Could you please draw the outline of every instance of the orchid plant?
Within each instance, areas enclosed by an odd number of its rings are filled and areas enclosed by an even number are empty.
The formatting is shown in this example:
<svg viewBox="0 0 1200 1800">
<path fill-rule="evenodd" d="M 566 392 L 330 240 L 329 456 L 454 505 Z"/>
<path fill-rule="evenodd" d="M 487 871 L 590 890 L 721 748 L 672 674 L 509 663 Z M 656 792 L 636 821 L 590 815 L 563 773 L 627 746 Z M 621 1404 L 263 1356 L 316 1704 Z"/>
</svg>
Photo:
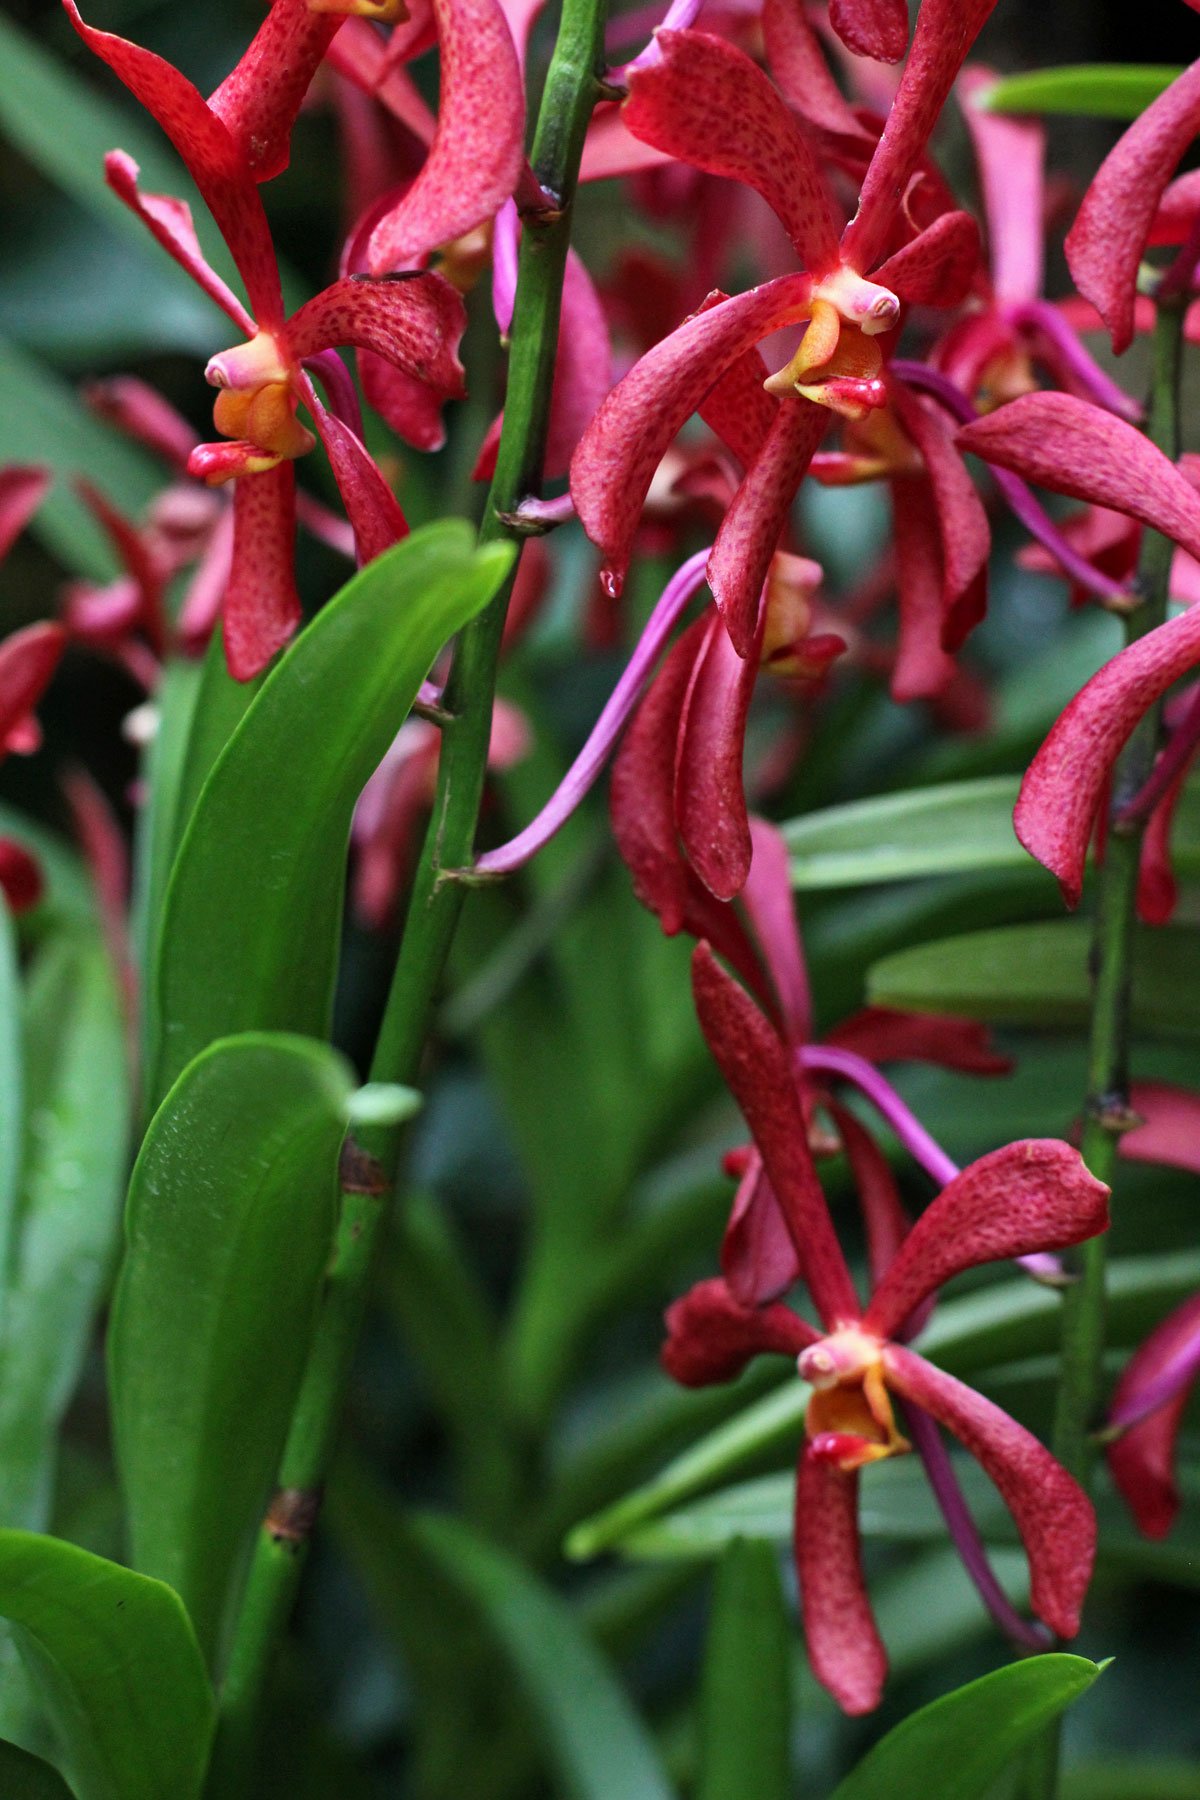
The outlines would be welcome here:
<svg viewBox="0 0 1200 1800">
<path fill-rule="evenodd" d="M 580 0 L 272 0 L 253 22 L 218 4 L 200 35 L 164 5 L 65 0 L 41 44 L 4 22 L 0 131 L 46 191 L 47 218 L 80 234 L 71 288 L 0 372 L 0 1793 L 60 1800 L 237 1800 L 406 1793 L 418 1800 L 787 1800 L 1125 1796 L 1195 1792 L 1200 1739 L 1161 1699 L 1194 1655 L 1198 1472 L 1187 1410 L 1200 1368 L 1196 930 L 1200 491 L 1185 375 L 1200 333 L 1200 180 L 1180 167 L 1200 132 L 1200 65 L 1018 71 L 1008 0 L 680 0 L 617 12 Z M 1062 109 L 1120 119 L 1108 156 L 1088 167 L 1042 116 Z"/>
</svg>

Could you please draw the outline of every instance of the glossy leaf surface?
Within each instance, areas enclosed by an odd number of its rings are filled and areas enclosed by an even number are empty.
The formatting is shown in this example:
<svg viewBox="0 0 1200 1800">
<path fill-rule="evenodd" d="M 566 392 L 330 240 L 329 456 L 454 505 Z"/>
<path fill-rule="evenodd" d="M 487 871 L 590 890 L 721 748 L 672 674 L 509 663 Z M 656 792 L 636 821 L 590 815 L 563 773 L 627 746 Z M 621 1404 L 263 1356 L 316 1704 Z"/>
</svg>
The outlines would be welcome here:
<svg viewBox="0 0 1200 1800">
<path fill-rule="evenodd" d="M 1009 77 L 977 96 L 974 103 L 992 112 L 1046 114 L 1080 114 L 1126 121 L 1136 119 L 1183 70 L 1180 66 L 1086 64 L 1038 70 Z"/>
<path fill-rule="evenodd" d="M 791 1637 L 775 1554 L 769 1544 L 738 1538 L 729 1543 L 716 1572 L 701 1694 L 700 1774 L 696 1800 L 738 1800 L 750 1793 L 758 1800 L 790 1800 L 790 1683 Z"/>
<path fill-rule="evenodd" d="M 791 858 L 792 885 L 799 889 L 852 886 L 976 870 L 1022 866 L 1028 860 L 1012 829 L 1012 811 L 1019 789 L 1018 777 L 1000 776 L 921 788 L 824 809 L 791 821 L 782 828 Z"/>
<path fill-rule="evenodd" d="M 7 1800 L 72 1800 L 71 1792 L 63 1778 L 51 1765 L 10 1743 L 0 1741 L 0 1790 Z"/>
</svg>

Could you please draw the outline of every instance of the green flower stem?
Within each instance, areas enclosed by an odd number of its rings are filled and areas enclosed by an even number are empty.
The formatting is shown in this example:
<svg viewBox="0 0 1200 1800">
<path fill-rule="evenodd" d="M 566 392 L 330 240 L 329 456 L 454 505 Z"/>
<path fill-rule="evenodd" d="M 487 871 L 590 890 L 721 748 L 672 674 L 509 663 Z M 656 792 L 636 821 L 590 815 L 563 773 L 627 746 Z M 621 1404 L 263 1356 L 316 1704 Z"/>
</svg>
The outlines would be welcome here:
<svg viewBox="0 0 1200 1800">
<path fill-rule="evenodd" d="M 1139 864 L 1145 823 L 1118 829 L 1115 817 L 1144 784 L 1154 763 L 1159 741 L 1161 707 L 1156 705 L 1143 716 L 1117 761 L 1112 788 L 1106 851 L 1098 879 L 1098 900 L 1092 946 L 1093 994 L 1089 1045 L 1087 1102 L 1081 1152 L 1093 1175 L 1111 1185 L 1115 1176 L 1120 1134 L 1133 1123 L 1129 1103 L 1130 1002 Z M 1076 1262 L 1077 1280 L 1064 1291 L 1060 1373 L 1053 1438 L 1054 1453 L 1083 1486 L 1089 1486 L 1095 1453 L 1091 1435 L 1098 1421 L 1105 1333 L 1107 1238 L 1102 1235 L 1081 1246 Z M 1160 301 L 1156 321 L 1147 435 L 1173 462 L 1179 455 L 1179 396 L 1184 306 L 1174 298 Z M 1139 603 L 1124 616 L 1127 646 L 1163 622 L 1166 616 L 1174 544 L 1159 533 L 1145 529 L 1138 571 Z M 1058 1791 L 1059 1732 L 1056 1725 L 1037 1746 L 1029 1763 L 1027 1790 L 1030 1800 L 1050 1800 Z"/>
<path fill-rule="evenodd" d="M 402 1129 L 377 1125 L 360 1131 L 345 1160 L 341 1222 L 322 1311 L 281 1467 L 279 1493 L 259 1535 L 221 1696 L 221 1716 L 208 1789 L 212 1800 L 226 1800 L 253 1785 L 250 1765 L 256 1726 L 273 1652 L 289 1618 L 333 1449 L 400 1157 Z M 542 98 L 530 162 L 549 204 L 524 218 L 513 320 L 504 424 L 481 534 L 484 541 L 517 536 L 505 518 L 540 487 L 573 198 L 587 125 L 601 89 L 605 0 L 564 0 L 560 27 Z M 491 605 L 458 639 L 444 701 L 446 711 L 434 809 L 412 893 L 401 948 L 371 1068 L 375 1081 L 411 1083 L 417 1076 L 436 995 L 467 887 L 457 873 L 470 866 L 486 767 L 499 653 L 512 577 Z"/>
</svg>

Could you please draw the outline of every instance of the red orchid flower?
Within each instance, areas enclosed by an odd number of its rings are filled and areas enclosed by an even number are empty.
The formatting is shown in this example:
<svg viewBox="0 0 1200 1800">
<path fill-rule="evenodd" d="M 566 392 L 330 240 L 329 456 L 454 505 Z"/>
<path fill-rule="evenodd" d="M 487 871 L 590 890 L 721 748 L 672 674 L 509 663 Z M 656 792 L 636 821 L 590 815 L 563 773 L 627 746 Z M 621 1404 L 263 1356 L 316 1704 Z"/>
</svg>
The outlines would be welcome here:
<svg viewBox="0 0 1200 1800">
<path fill-rule="evenodd" d="M 19 629 L 0 644 L 0 760 L 9 752 L 29 754 L 38 748 L 42 737 L 33 710 L 57 669 L 67 638 L 61 626 L 51 622 L 41 622 Z M 9 838 L 0 838 L 0 891 L 14 913 L 35 906 L 44 888 L 38 863 L 24 847 Z M 35 488 L 39 499 L 46 482 L 40 471 L 9 469 L 0 472 L 0 544 L 4 543 L 15 512 L 22 509 L 13 503 L 13 496 L 23 489 L 22 503 L 29 512 L 28 497 Z"/>
<path fill-rule="evenodd" d="M 879 1700 L 887 1665 L 863 1579 L 857 1521 L 859 1470 L 910 1448 L 897 1423 L 892 1397 L 939 1422 L 983 1465 L 1014 1517 L 1030 1562 L 1032 1610 L 1062 1637 L 1074 1636 L 1095 1550 L 1095 1517 L 1083 1491 L 1029 1432 L 985 1397 L 927 1362 L 901 1342 L 905 1322 L 953 1275 L 997 1258 L 1063 1248 L 1106 1228 L 1108 1190 L 1088 1173 L 1076 1151 L 1053 1139 L 1012 1144 L 972 1164 L 945 1188 L 895 1250 L 866 1307 L 860 1305 L 817 1181 L 784 1045 L 749 997 L 701 944 L 693 962 L 696 1003 L 707 1040 L 744 1114 L 783 1212 L 821 1326 L 815 1328 L 779 1302 L 756 1308 L 739 1305 L 722 1282 L 705 1282 L 670 1309 L 664 1363 L 674 1377 L 691 1386 L 733 1379 L 756 1353 L 791 1355 L 813 1390 L 797 1474 L 795 1548 L 806 1637 L 813 1671 L 847 1713 L 869 1712 Z"/>
<path fill-rule="evenodd" d="M 1118 754 L 1144 712 L 1200 661 L 1200 608 L 1192 607 L 1136 640 L 1104 666 L 1085 686 L 1060 717 L 1026 773 L 1013 822 L 1022 844 L 1058 877 L 1068 906 L 1080 898 L 1089 839 Z M 1200 496 L 1181 472 L 1133 426 L 1069 395 L 1041 393 L 1022 397 L 958 432 L 959 446 L 1050 489 L 1131 516 L 1182 545 L 1193 557 L 1200 555 Z"/>
<path fill-rule="evenodd" d="M 892 110 L 863 180 L 858 211 L 839 239 L 823 176 L 808 138 L 774 85 L 748 57 L 724 41 L 697 32 L 659 33 L 660 61 L 633 73 L 624 117 L 632 132 L 696 167 L 751 185 L 768 201 L 792 239 L 805 271 L 776 279 L 732 299 L 719 295 L 639 362 L 605 401 L 582 440 L 572 464 L 571 490 L 584 528 L 604 552 L 609 583 L 621 585 L 644 496 L 663 453 L 688 417 L 700 408 L 722 377 L 761 340 L 788 325 L 807 323 L 797 355 L 768 383 L 779 404 L 726 517 L 709 560 L 708 579 L 736 650 L 746 656 L 753 642 L 759 593 L 794 494 L 834 412 L 857 419 L 884 401 L 881 341 L 898 323 L 901 300 L 937 301 L 948 269 L 960 265 L 963 237 L 976 231 L 966 214 L 945 211 L 889 257 L 907 189 L 954 78 L 993 1 L 925 0 Z"/>
<path fill-rule="evenodd" d="M 188 469 L 211 483 L 236 479 L 233 568 L 224 603 L 225 642 L 230 671 L 241 680 L 256 674 L 293 632 L 300 616 L 292 569 L 296 487 L 291 463 L 315 443 L 296 415 L 298 402 L 306 407 L 326 448 L 364 561 L 404 535 L 407 528 L 400 507 L 361 441 L 354 402 L 340 360 L 325 355 L 337 344 L 368 348 L 448 397 L 462 394 L 462 372 L 455 353 L 465 319 L 457 292 L 434 274 L 393 281 L 338 280 L 285 319 L 274 248 L 253 175 L 240 144 L 185 77 L 155 54 L 84 24 L 72 0 L 63 0 L 78 32 L 158 121 L 183 159 L 213 214 L 247 289 L 249 312 L 203 259 L 186 205 L 138 191 L 136 165 L 120 151 L 105 159 L 109 184 L 246 336 L 247 341 L 211 359 L 205 375 L 220 391 L 213 415 L 226 441 L 194 449 Z M 318 398 L 305 364 L 316 367 L 329 385 L 334 409 L 328 412 Z"/>
</svg>

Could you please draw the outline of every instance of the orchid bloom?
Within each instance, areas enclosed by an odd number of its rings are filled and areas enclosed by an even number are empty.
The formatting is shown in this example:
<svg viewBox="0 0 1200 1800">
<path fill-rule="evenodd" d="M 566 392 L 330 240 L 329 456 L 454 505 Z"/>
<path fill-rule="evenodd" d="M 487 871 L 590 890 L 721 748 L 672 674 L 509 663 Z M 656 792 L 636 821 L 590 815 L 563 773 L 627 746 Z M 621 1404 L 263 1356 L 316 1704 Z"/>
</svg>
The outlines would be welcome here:
<svg viewBox="0 0 1200 1800">
<path fill-rule="evenodd" d="M 84 24 L 72 0 L 63 0 L 78 33 L 161 125 L 191 172 L 233 256 L 251 304 L 248 311 L 202 257 L 187 207 L 174 199 L 139 192 L 136 163 L 117 150 L 105 160 L 109 185 L 244 334 L 246 341 L 211 358 L 205 376 L 219 391 L 213 416 L 224 441 L 194 448 L 188 471 L 213 484 L 235 479 L 234 552 L 224 603 L 225 644 L 230 670 L 240 680 L 254 676 L 291 635 L 301 615 L 293 575 L 295 485 L 292 463 L 316 442 L 296 414 L 303 403 L 326 449 L 364 562 L 406 533 L 402 511 L 361 440 L 356 398 L 333 345 L 351 345 L 372 350 L 448 398 L 462 394 L 462 371 L 455 352 L 465 321 L 461 298 L 437 275 L 419 274 L 400 281 L 338 280 L 286 318 L 269 227 L 244 149 L 188 80 L 156 54 Z M 306 368 L 314 367 L 328 385 L 333 409 L 325 410 Z"/>
<path fill-rule="evenodd" d="M 670 1309 L 664 1361 L 669 1373 L 689 1386 L 732 1380 L 757 1353 L 791 1355 L 812 1391 L 796 1479 L 795 1548 L 805 1631 L 813 1671 L 847 1713 L 866 1713 L 878 1703 L 887 1667 L 863 1577 L 857 1522 L 858 1472 L 869 1464 L 909 1450 L 892 1401 L 937 1420 L 982 1464 L 1014 1517 L 1030 1562 L 1032 1610 L 1059 1636 L 1074 1636 L 1095 1553 L 1095 1523 L 1091 1505 L 1078 1485 L 1030 1433 L 984 1396 L 927 1362 L 903 1343 L 905 1324 L 951 1276 L 1001 1257 L 1060 1249 L 1106 1228 L 1108 1189 L 1088 1173 L 1076 1151 L 1055 1139 L 1013 1143 L 973 1163 L 947 1186 L 893 1251 L 865 1308 L 860 1304 L 817 1180 L 784 1044 L 750 999 L 701 944 L 693 962 L 696 1001 L 705 1037 L 745 1115 L 780 1207 L 821 1326 L 813 1326 L 780 1302 L 752 1308 L 737 1302 L 723 1282 L 703 1282 Z"/>
<path fill-rule="evenodd" d="M 709 559 L 708 579 L 734 647 L 742 657 L 752 652 L 761 587 L 795 492 L 833 414 L 859 419 L 884 402 L 883 352 L 906 300 L 937 303 L 949 269 L 961 266 L 964 237 L 976 238 L 974 223 L 964 213 L 943 212 L 889 256 L 907 188 L 969 46 L 990 12 L 993 0 L 923 0 L 909 57 L 881 138 L 864 176 L 857 213 L 839 237 L 824 179 L 808 137 L 767 75 L 732 45 L 697 31 L 659 32 L 660 59 L 633 72 L 624 117 L 633 134 L 708 172 L 750 184 L 767 200 L 791 237 L 804 271 L 777 278 L 734 298 L 719 295 L 644 357 L 600 406 L 572 462 L 571 491 L 586 531 L 604 552 L 608 583 L 620 588 L 642 504 L 661 456 L 682 426 L 736 370 L 746 382 L 748 353 L 783 326 L 807 325 L 799 349 L 785 368 L 768 377 L 756 408 L 753 431 L 741 433 L 750 460 Z"/>
<path fill-rule="evenodd" d="M 1200 661 L 1200 607 L 1190 607 L 1124 648 L 1085 685 L 1056 723 L 1025 776 L 1014 819 L 1016 833 L 1026 848 L 1058 877 L 1068 906 L 1079 900 L 1089 841 L 1116 759 L 1143 714 Z M 1057 492 L 1128 515 L 1179 543 L 1193 557 L 1200 556 L 1200 496 L 1183 473 L 1133 426 L 1071 395 L 1042 393 L 1023 396 L 958 432 L 959 447 Z M 1199 713 L 1189 736 L 1181 725 L 1179 743 L 1168 746 L 1159 761 L 1188 752 L 1200 727 Z"/>
<path fill-rule="evenodd" d="M 43 621 L 18 630 L 0 643 L 0 759 L 9 752 L 28 754 L 40 747 L 41 735 L 33 709 L 52 678 L 66 643 L 66 635 L 58 624 Z M 0 562 L 4 559 L 47 493 L 52 479 L 49 470 L 37 466 L 11 464 L 0 469 Z M 36 904 L 42 893 L 42 876 L 36 860 L 16 841 L 0 836 L 0 891 L 11 910 L 21 912 Z"/>
</svg>

